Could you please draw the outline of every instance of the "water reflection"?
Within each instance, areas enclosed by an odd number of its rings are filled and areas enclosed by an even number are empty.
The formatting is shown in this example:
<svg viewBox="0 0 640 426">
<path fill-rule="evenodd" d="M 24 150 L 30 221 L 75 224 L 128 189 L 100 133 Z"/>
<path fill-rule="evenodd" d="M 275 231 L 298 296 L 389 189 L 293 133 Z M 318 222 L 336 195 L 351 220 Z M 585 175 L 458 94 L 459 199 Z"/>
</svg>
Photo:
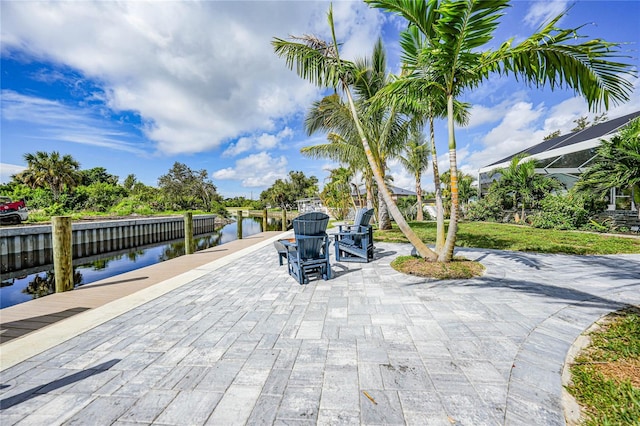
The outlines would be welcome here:
<svg viewBox="0 0 640 426">
<path fill-rule="evenodd" d="M 184 238 L 162 242 L 154 245 L 131 249 L 114 253 L 105 253 L 98 256 L 93 256 L 85 262 L 80 259 L 74 261 L 74 286 L 79 286 L 107 278 L 181 256 L 185 254 Z M 13 274 L 14 278 L 3 279 L 0 290 L 0 308 L 4 308 L 53 293 L 55 289 L 55 277 L 53 269 L 50 265 L 37 272 L 20 274 L 20 270 Z M 210 234 L 201 235 L 194 238 L 197 251 L 217 246 L 237 239 L 237 223 L 233 222 Z M 262 218 L 244 218 L 242 224 L 243 238 L 262 232 Z M 280 230 L 280 221 L 270 219 L 267 226 L 267 230 Z"/>
</svg>

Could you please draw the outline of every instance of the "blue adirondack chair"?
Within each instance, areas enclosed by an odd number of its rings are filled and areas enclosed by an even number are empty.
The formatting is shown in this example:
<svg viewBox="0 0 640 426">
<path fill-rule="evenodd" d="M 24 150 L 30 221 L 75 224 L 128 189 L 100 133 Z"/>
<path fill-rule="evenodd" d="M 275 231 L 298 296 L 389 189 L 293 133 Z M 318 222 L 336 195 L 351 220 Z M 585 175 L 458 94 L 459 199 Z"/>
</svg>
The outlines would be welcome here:
<svg viewBox="0 0 640 426">
<path fill-rule="evenodd" d="M 366 263 L 373 259 L 373 233 L 371 225 L 369 223 L 374 213 L 374 209 L 364 209 L 358 210 L 353 225 L 340 225 L 338 233 L 335 236 L 335 255 L 337 261 L 358 262 Z"/>
<path fill-rule="evenodd" d="M 301 284 L 308 284 L 310 275 L 316 275 L 321 277 L 325 280 L 331 279 L 331 271 L 329 259 L 329 237 L 326 231 L 329 219 L 328 215 L 318 212 L 309 212 L 301 215 L 293 219 L 292 223 L 295 237 L 295 242 L 284 241 L 282 242 L 288 249 L 286 253 L 289 274 L 295 278 Z"/>
</svg>

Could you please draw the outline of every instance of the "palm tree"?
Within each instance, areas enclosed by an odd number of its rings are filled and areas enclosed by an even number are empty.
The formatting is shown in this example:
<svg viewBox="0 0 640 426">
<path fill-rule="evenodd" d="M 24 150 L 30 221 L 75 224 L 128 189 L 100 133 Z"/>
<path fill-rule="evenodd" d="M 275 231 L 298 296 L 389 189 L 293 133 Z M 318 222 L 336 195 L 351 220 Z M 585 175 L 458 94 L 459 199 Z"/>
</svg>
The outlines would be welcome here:
<svg viewBox="0 0 640 426">
<path fill-rule="evenodd" d="M 54 151 L 50 153 L 38 151 L 34 154 L 28 153 L 23 156 L 27 164 L 27 168 L 16 177 L 31 188 L 49 188 L 52 192 L 53 200 L 57 202 L 65 188 L 70 189 L 74 188 L 81 179 L 81 175 L 79 171 L 80 164 L 69 155 L 60 156 L 59 152 Z"/>
<path fill-rule="evenodd" d="M 399 161 L 406 170 L 414 176 L 417 199 L 417 214 L 416 221 L 424 221 L 423 211 L 422 194 L 422 187 L 421 183 L 422 173 L 427 170 L 429 163 L 429 148 L 424 135 L 418 127 L 414 126 L 411 131 L 409 139 L 405 148 L 405 155 L 398 156 Z"/>
<path fill-rule="evenodd" d="M 459 172 L 458 178 L 459 194 L 460 205 L 459 206 L 459 213 L 463 213 L 465 207 L 471 198 L 477 195 L 477 189 L 472 185 L 475 180 L 475 177 L 471 175 Z M 443 197 L 445 201 L 444 205 L 446 214 L 449 215 L 451 208 L 451 175 L 450 171 L 446 171 L 441 176 L 441 181 L 444 185 L 443 192 Z"/>
<path fill-rule="evenodd" d="M 350 208 L 356 209 L 356 205 L 351 193 L 351 183 L 354 176 L 353 170 L 345 167 L 340 167 L 330 170 L 329 181 L 325 184 L 320 196 L 324 205 L 332 209 L 336 218 L 340 220 L 345 218 Z"/>
<path fill-rule="evenodd" d="M 535 163 L 534 159 L 527 159 L 527 154 L 521 154 L 513 157 L 508 167 L 494 170 L 491 174 L 491 176 L 498 174 L 501 176 L 495 184 L 494 190 L 501 194 L 503 198 L 508 197 L 512 198 L 514 208 L 521 207 L 521 220 L 525 222 L 525 210 L 527 206 L 534 207 L 536 202 L 553 190 L 560 188 L 559 182 L 554 179 L 535 173 Z"/>
<path fill-rule="evenodd" d="M 485 1 L 479 0 L 459 0 L 447 1 L 365 0 L 369 5 L 399 14 L 407 20 L 409 26 L 401 35 L 401 45 L 413 44 L 416 39 L 424 36 L 425 44 L 416 57 L 405 51 L 403 57 L 409 71 L 400 81 L 400 85 L 409 82 L 402 90 L 412 89 L 418 99 L 425 91 L 441 91 L 447 99 L 447 117 L 451 182 L 452 213 L 444 249 L 439 256 L 439 261 L 451 261 L 457 232 L 459 198 L 453 101 L 466 89 L 477 87 L 492 74 L 513 75 L 536 87 L 548 85 L 551 89 L 567 87 L 584 96 L 590 108 L 608 107 L 611 100 L 615 103 L 628 100 L 634 86 L 622 76 L 635 76 L 629 64 L 613 61 L 608 58 L 621 57 L 615 49 L 620 45 L 595 39 L 573 44 L 567 44 L 583 37 L 578 34 L 581 27 L 572 29 L 561 29 L 555 26 L 565 13 L 559 15 L 519 44 L 514 45 L 513 39 L 504 42 L 496 49 L 487 49 L 502 13 L 510 5 L 508 0 Z"/>
<path fill-rule="evenodd" d="M 327 158 L 344 164 L 348 164 L 350 168 L 361 173 L 365 182 L 367 201 L 367 207 L 373 207 L 373 175 L 355 127 L 349 107 L 340 98 L 337 94 L 332 94 L 319 101 L 314 102 L 305 119 L 305 127 L 309 136 L 319 131 L 328 131 L 327 140 L 328 142 L 305 147 L 300 150 L 303 155 L 313 158 Z M 360 197 L 360 192 L 356 186 L 356 194 Z"/>
<path fill-rule="evenodd" d="M 414 122 L 421 122 L 428 121 L 430 133 L 429 143 L 430 145 L 435 192 L 436 214 L 436 237 L 435 252 L 441 253 L 445 243 L 445 208 L 443 198 L 443 190 L 439 171 L 438 158 L 435 140 L 435 118 L 447 118 L 447 99 L 444 92 L 439 90 L 431 91 L 412 90 L 411 86 L 415 85 L 415 80 L 409 80 L 405 78 L 401 78 L 394 83 L 384 88 L 376 97 L 373 102 L 380 103 L 389 102 L 411 112 Z M 400 41 L 404 54 L 404 59 L 407 63 L 411 63 L 413 59 L 418 57 L 421 51 L 425 46 L 425 37 L 419 32 L 415 31 Z M 454 100 L 454 121 L 460 125 L 467 125 L 469 118 L 469 104 Z M 412 67 L 404 66 L 401 77 L 405 76 L 411 71 Z M 402 89 L 406 85 L 408 90 Z"/>
<path fill-rule="evenodd" d="M 365 131 L 350 88 L 355 82 L 355 65 L 348 61 L 344 61 L 340 58 L 333 20 L 332 7 L 328 13 L 328 19 L 332 35 L 332 42 L 328 43 L 316 37 L 308 35 L 301 37 L 294 37 L 292 42 L 274 37 L 272 42 L 276 54 L 285 58 L 288 66 L 296 71 L 300 76 L 321 87 L 330 87 L 342 90 L 347 99 L 356 129 L 360 139 L 380 193 L 385 203 L 400 229 L 410 242 L 422 256 L 433 260 L 437 259 L 437 254 L 430 249 L 426 245 L 409 226 L 392 198 L 391 194 L 384 181 L 383 172 L 378 165 L 372 152 L 367 133 Z"/>
<path fill-rule="evenodd" d="M 478 188 L 472 184 L 477 179 L 472 175 L 462 173 L 458 181 L 459 183 L 459 196 L 461 211 L 463 213 L 465 213 L 468 207 L 470 200 L 478 195 Z"/>
<path fill-rule="evenodd" d="M 627 125 L 615 136 L 609 140 L 602 140 L 596 151 L 597 155 L 592 166 L 582 175 L 576 186 L 576 190 L 594 190 L 604 195 L 610 188 L 623 188 L 631 190 L 632 208 L 634 201 L 634 193 L 640 193 L 640 118 L 636 118 Z M 640 219 L 640 207 L 638 215 Z"/>
<path fill-rule="evenodd" d="M 355 96 L 355 104 L 365 132 L 369 141 L 373 158 L 385 179 L 387 167 L 387 160 L 398 155 L 406 137 L 408 122 L 392 108 L 385 105 L 373 105 L 370 101 L 388 82 L 384 49 L 380 38 L 376 43 L 370 60 L 362 59 L 355 60 L 353 89 Z M 328 143 L 302 148 L 301 153 L 317 158 L 323 157 L 349 164 L 361 171 L 367 184 L 367 196 L 371 195 L 374 180 L 372 170 L 369 164 L 349 107 L 337 94 L 331 94 L 320 101 L 314 103 L 305 120 L 305 126 L 309 135 L 319 131 L 329 131 Z M 378 190 L 378 226 L 380 230 L 392 229 L 387 206 Z"/>
</svg>

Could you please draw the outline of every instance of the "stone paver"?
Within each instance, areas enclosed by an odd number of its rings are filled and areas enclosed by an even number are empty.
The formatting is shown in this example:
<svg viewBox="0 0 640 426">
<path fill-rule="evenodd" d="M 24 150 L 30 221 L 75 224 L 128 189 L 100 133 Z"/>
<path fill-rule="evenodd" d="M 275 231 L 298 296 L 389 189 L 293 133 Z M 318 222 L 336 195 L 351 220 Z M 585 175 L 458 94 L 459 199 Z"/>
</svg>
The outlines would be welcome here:
<svg viewBox="0 0 640 426">
<path fill-rule="evenodd" d="M 38 424 L 281 425 L 285 424 L 368 425 L 564 425 L 561 374 L 568 350 L 578 336 L 601 316 L 630 304 L 640 304 L 640 255 L 604 256 L 542 255 L 471 249 L 459 251 L 468 258 L 481 261 L 488 269 L 484 277 L 462 281 L 433 281 L 396 273 L 388 263 L 398 255 L 410 253 L 409 245 L 377 243 L 375 260 L 367 264 L 333 263 L 334 278 L 328 281 L 316 280 L 301 286 L 286 273 L 271 245 L 263 247 L 37 355 L 1 371 L 1 425 Z"/>
</svg>

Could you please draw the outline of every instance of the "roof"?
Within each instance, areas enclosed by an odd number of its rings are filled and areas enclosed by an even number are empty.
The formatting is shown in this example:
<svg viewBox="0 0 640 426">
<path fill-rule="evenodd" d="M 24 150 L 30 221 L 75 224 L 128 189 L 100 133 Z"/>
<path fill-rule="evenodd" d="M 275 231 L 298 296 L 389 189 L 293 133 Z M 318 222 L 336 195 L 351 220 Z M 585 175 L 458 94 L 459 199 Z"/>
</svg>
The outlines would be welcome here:
<svg viewBox="0 0 640 426">
<path fill-rule="evenodd" d="M 640 110 L 636 112 L 585 128 L 581 130 L 547 140 L 532 146 L 526 149 L 509 156 L 483 167 L 482 169 L 508 162 L 516 156 L 522 154 L 533 155 L 587 141 L 601 138 L 616 132 L 630 121 L 640 116 Z"/>
<path fill-rule="evenodd" d="M 412 196 L 417 195 L 415 192 L 405 189 L 390 185 L 387 185 L 389 189 L 392 193 L 393 195 L 404 196 Z"/>
<path fill-rule="evenodd" d="M 406 189 L 401 188 L 391 185 L 387 185 L 388 189 L 391 191 L 392 195 L 401 196 L 413 196 L 418 195 L 414 192 Z M 360 195 L 362 195 L 366 194 L 366 190 L 362 188 L 358 188 Z"/>
</svg>

